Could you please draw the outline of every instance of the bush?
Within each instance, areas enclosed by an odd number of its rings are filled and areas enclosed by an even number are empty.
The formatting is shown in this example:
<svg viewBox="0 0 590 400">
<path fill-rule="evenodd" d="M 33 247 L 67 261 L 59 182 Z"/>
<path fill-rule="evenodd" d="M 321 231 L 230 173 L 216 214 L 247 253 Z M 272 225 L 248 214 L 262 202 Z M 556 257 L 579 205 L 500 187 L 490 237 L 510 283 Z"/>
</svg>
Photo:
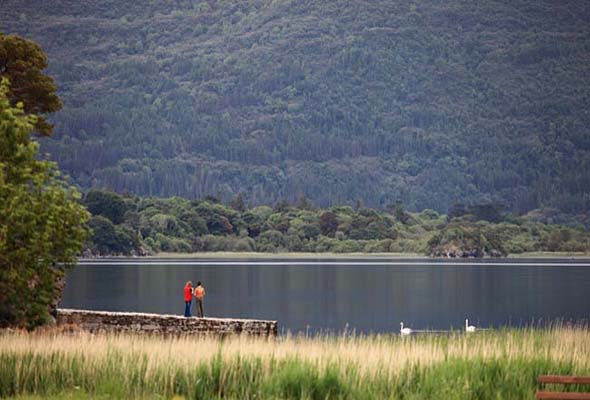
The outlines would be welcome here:
<svg viewBox="0 0 590 400">
<path fill-rule="evenodd" d="M 262 252 L 277 252 L 285 249 L 286 245 L 283 235 L 281 232 L 274 230 L 269 230 L 262 233 L 256 240 L 256 247 L 257 251 Z"/>
<path fill-rule="evenodd" d="M 159 213 L 155 215 L 150 218 L 149 223 L 152 229 L 151 231 L 161 233 L 168 235 L 173 235 L 177 233 L 178 223 L 176 219 L 173 215 Z"/>
<path fill-rule="evenodd" d="M 367 253 L 381 253 L 390 252 L 394 241 L 390 239 L 383 240 L 375 241 L 370 241 L 366 242 L 365 247 L 364 245 L 363 251 Z"/>
<path fill-rule="evenodd" d="M 115 254 L 129 255 L 138 252 L 141 247 L 140 241 L 137 235 L 132 229 L 125 225 L 119 225 L 115 226 L 110 220 L 102 216 L 93 216 L 88 223 L 92 231 L 91 240 L 91 248 L 94 253 L 102 255 Z"/>
<path fill-rule="evenodd" d="M 363 248 L 363 241 L 345 240 L 342 241 L 336 241 L 332 247 L 331 251 L 338 253 L 346 253 L 361 252 Z"/>
<path fill-rule="evenodd" d="M 125 213 L 127 210 L 127 206 L 122 197 L 115 193 L 110 191 L 90 190 L 86 195 L 83 200 L 84 205 L 87 207 L 89 212 L 96 216 L 98 215 L 106 217 L 114 224 L 119 224 L 123 222 Z"/>
<path fill-rule="evenodd" d="M 304 251 L 305 247 L 304 243 L 297 234 L 292 233 L 288 233 L 284 238 L 285 244 L 288 251 L 293 252 L 299 252 Z"/>
<path fill-rule="evenodd" d="M 456 222 L 446 226 L 429 240 L 427 244 L 427 253 L 434 256 L 444 256 L 448 254 L 459 257 L 482 257 L 486 255 L 506 255 L 505 245 L 501 239 L 488 224 L 469 224 L 464 221 L 460 223 Z"/>
<path fill-rule="evenodd" d="M 255 250 L 255 243 L 253 239 L 248 237 L 249 238 L 236 238 L 233 242 L 232 246 L 231 251 L 240 252 L 251 252 Z"/>
<path fill-rule="evenodd" d="M 197 251 L 205 252 L 209 252 L 228 251 L 227 237 L 223 236 L 216 236 L 209 234 L 195 239 L 193 248 Z"/>
</svg>

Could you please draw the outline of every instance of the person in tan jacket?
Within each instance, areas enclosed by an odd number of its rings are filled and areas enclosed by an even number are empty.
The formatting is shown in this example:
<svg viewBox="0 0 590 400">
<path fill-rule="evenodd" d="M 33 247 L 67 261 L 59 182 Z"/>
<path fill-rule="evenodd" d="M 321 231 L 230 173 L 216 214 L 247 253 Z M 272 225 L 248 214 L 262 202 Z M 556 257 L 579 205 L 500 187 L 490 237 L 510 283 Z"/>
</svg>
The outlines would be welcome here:
<svg viewBox="0 0 590 400">
<path fill-rule="evenodd" d="M 194 289 L 194 295 L 197 301 L 198 309 L 198 315 L 201 319 L 202 318 L 204 317 L 203 308 L 203 299 L 205 295 L 206 294 L 205 289 L 202 285 L 203 284 L 199 281 Z"/>
</svg>

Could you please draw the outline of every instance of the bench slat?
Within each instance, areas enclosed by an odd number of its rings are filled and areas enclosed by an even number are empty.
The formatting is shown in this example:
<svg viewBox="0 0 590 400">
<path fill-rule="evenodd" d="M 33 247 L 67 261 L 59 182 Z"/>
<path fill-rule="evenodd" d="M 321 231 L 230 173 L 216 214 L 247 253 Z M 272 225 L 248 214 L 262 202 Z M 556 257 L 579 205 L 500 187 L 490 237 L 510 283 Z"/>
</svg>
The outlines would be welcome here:
<svg viewBox="0 0 590 400">
<path fill-rule="evenodd" d="M 548 400 L 590 400 L 590 393 L 585 393 L 563 392 L 537 391 L 536 396 L 537 400 L 543 399 Z"/>
<path fill-rule="evenodd" d="M 590 384 L 590 377 L 565 376 L 553 375 L 540 375 L 538 378 L 538 382 L 543 384 L 547 383 L 570 384 Z"/>
</svg>

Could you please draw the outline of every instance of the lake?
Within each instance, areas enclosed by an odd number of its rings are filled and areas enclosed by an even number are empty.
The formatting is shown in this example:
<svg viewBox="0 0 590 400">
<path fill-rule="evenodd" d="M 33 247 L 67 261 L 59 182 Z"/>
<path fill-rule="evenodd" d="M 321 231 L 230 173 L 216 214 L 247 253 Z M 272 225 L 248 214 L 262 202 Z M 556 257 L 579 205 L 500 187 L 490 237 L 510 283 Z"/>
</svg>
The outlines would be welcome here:
<svg viewBox="0 0 590 400">
<path fill-rule="evenodd" d="M 565 259 L 448 261 L 444 260 L 372 258 L 298 259 L 120 259 L 84 260 L 68 273 L 66 287 L 61 307 L 100 310 L 184 314 L 183 287 L 187 280 L 203 282 L 207 292 L 204 303 L 205 316 L 278 320 L 280 332 L 341 332 L 345 330 L 366 333 L 398 332 L 400 320 L 413 329 L 462 329 L 465 318 L 478 327 L 541 325 L 558 320 L 566 322 L 587 322 L 590 316 L 590 259 L 573 260 Z"/>
</svg>

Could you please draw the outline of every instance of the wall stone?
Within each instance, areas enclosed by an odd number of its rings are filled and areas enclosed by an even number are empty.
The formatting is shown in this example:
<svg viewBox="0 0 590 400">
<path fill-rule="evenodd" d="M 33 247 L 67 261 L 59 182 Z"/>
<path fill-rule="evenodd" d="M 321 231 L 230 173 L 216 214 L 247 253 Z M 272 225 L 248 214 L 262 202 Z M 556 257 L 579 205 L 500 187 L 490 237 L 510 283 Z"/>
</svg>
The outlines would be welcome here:
<svg viewBox="0 0 590 400">
<path fill-rule="evenodd" d="M 277 335 L 277 321 L 241 319 L 182 317 L 184 316 L 141 313 L 97 311 L 68 309 L 57 309 L 57 325 L 69 326 L 95 333 L 102 332 L 129 332 L 141 334 L 158 334 L 171 335 L 194 334 L 211 334 L 221 336 L 239 334 L 268 337 L 273 337 Z"/>
</svg>

